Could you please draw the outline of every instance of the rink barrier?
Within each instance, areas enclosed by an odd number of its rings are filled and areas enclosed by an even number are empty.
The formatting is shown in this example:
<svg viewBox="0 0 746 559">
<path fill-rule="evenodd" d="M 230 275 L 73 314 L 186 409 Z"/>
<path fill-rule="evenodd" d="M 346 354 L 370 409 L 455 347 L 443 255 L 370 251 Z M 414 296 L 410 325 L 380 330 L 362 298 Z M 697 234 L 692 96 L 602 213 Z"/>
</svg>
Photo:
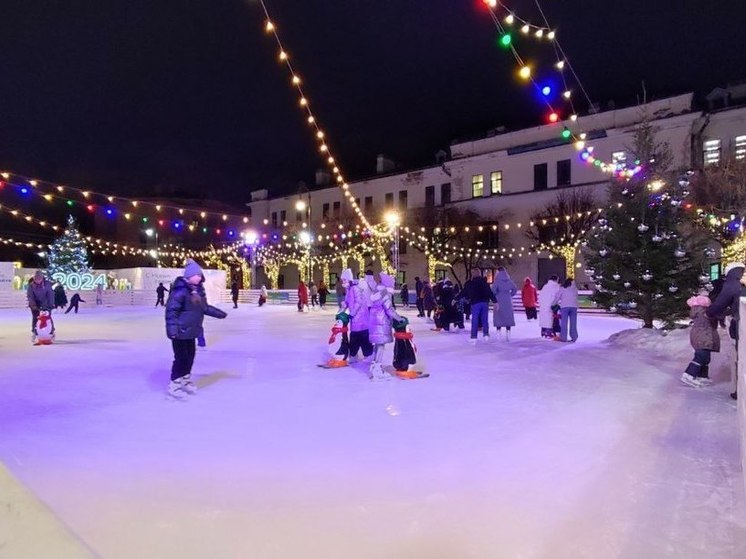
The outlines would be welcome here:
<svg viewBox="0 0 746 559">
<path fill-rule="evenodd" d="M 0 463 L 0 557 L 17 558 L 34 558 L 77 559 L 93 558 L 97 555 L 85 546 L 54 514 L 50 509 L 37 498 Z"/>
<path fill-rule="evenodd" d="M 739 315 L 744 318 L 739 321 L 739 339 L 737 343 L 737 356 L 736 369 L 737 373 L 735 383 L 739 397 L 737 401 L 738 420 L 740 425 L 742 470 L 744 477 L 744 487 L 746 487 L 746 297 L 741 297 Z"/>
</svg>

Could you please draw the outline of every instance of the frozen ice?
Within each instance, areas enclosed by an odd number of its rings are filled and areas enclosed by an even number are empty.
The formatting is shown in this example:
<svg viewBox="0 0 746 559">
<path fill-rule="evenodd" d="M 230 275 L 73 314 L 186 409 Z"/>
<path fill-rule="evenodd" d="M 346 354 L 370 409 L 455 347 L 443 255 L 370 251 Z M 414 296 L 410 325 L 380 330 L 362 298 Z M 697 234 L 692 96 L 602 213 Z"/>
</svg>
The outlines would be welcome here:
<svg viewBox="0 0 746 559">
<path fill-rule="evenodd" d="M 28 311 L 0 310 L 0 459 L 15 477 L 52 511 L 63 526 L 100 557 L 301 559 L 624 558 L 746 558 L 746 515 L 735 404 L 729 399 L 729 351 L 714 357 L 715 386 L 697 391 L 677 380 L 690 357 L 686 331 L 655 339 L 650 332 L 610 335 L 638 325 L 622 318 L 580 315 L 578 344 L 562 344 L 540 339 L 538 323 L 519 318 L 511 340 L 468 345 L 468 333 L 431 333 L 429 324 L 409 313 L 420 357 L 431 378 L 377 383 L 367 380 L 369 362 L 332 370 L 320 369 L 335 311 L 300 313 L 290 306 L 242 306 L 223 321 L 206 319 L 207 349 L 198 350 L 193 374 L 200 392 L 183 403 L 166 400 L 171 354 L 160 308 L 82 308 L 79 315 L 56 315 L 57 344 L 31 347 Z"/>
</svg>

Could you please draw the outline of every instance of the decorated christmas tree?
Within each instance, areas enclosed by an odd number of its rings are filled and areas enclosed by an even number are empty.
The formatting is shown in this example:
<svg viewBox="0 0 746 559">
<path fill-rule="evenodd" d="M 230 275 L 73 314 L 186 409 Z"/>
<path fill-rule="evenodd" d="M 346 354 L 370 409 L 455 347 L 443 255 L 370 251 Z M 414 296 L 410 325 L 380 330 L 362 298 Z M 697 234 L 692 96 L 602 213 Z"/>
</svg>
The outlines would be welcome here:
<svg viewBox="0 0 746 559">
<path fill-rule="evenodd" d="M 715 256 L 706 249 L 705 238 L 698 232 L 684 207 L 689 191 L 689 172 L 675 173 L 670 168 L 671 159 L 669 146 L 656 142 L 654 128 L 647 121 L 638 127 L 629 156 L 641 170 L 628 180 L 615 180 L 610 183 L 609 207 L 599 218 L 595 227 L 587 237 L 583 251 L 587 264 L 586 273 L 595 287 L 593 299 L 598 305 L 610 311 L 642 320 L 645 328 L 652 328 L 657 321 L 665 327 L 673 327 L 676 321 L 688 314 L 687 299 L 709 281 L 704 269 L 706 258 Z"/>
<path fill-rule="evenodd" d="M 48 259 L 49 261 L 48 271 L 50 276 L 56 273 L 83 273 L 88 272 L 90 268 L 88 259 L 88 255 L 84 239 L 79 233 L 74 217 L 68 216 L 67 225 L 63 235 L 56 239 L 50 247 Z"/>
</svg>

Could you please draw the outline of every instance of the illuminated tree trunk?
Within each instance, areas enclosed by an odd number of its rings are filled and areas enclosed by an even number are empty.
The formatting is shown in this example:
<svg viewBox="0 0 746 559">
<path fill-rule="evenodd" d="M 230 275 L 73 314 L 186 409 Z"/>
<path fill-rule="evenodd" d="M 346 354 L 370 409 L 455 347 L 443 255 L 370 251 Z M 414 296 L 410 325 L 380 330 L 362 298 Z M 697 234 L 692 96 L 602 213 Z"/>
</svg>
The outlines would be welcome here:
<svg viewBox="0 0 746 559">
<path fill-rule="evenodd" d="M 279 272 L 279 265 L 276 261 L 272 260 L 265 260 L 263 264 L 266 277 L 267 276 L 269 284 L 268 288 L 273 289 L 278 288 Z"/>
<path fill-rule="evenodd" d="M 327 285 L 331 284 L 330 283 L 330 276 L 329 271 L 330 273 L 329 263 L 326 261 L 324 261 L 321 266 L 322 274 L 322 281 Z"/>
<path fill-rule="evenodd" d="M 742 263 L 746 261 L 746 234 L 742 233 L 731 242 L 724 246 L 722 250 L 722 261 L 723 267 L 731 263 L 738 262 Z"/>
<path fill-rule="evenodd" d="M 575 277 L 576 269 L 576 246 L 566 246 L 561 246 L 553 247 L 553 251 L 557 256 L 562 257 L 565 261 L 566 273 L 566 277 Z"/>
</svg>

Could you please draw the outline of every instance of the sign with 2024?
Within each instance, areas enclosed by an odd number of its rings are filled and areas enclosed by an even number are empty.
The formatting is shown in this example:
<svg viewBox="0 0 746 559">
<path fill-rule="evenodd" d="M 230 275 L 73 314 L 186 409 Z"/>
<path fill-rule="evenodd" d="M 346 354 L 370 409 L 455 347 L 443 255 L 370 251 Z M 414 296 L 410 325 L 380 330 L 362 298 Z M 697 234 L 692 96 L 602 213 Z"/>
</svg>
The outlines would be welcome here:
<svg viewBox="0 0 746 559">
<path fill-rule="evenodd" d="M 106 275 L 102 273 L 97 274 L 89 273 L 76 273 L 78 272 L 69 273 L 57 272 L 52 275 L 53 280 L 62 284 L 67 290 L 95 290 L 99 284 L 102 288 L 106 288 L 107 282 Z"/>
</svg>

